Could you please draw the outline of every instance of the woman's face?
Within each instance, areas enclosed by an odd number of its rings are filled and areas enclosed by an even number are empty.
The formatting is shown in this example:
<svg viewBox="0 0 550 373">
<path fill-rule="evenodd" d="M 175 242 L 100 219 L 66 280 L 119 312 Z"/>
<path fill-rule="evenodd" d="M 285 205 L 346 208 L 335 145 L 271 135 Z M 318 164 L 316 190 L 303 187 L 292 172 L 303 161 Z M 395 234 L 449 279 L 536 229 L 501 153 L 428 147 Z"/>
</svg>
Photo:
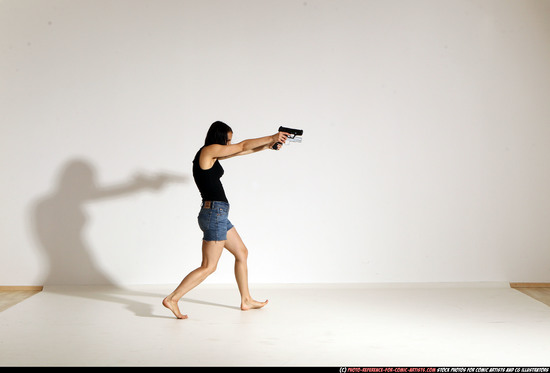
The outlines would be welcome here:
<svg viewBox="0 0 550 373">
<path fill-rule="evenodd" d="M 227 137 L 227 145 L 230 145 L 232 140 L 232 137 L 233 133 L 232 132 L 228 132 Z"/>
</svg>

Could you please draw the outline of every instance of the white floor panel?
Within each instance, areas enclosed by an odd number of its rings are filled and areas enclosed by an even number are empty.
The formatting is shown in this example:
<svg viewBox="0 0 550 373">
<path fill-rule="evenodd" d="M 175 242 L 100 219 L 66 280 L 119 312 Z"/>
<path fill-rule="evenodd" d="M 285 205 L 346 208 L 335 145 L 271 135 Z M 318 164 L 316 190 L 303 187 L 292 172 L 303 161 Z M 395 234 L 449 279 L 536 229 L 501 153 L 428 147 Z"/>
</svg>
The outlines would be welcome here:
<svg viewBox="0 0 550 373">
<path fill-rule="evenodd" d="M 105 287 L 46 287 L 44 291 L 0 313 L 0 366 L 550 366 L 550 307 L 508 287 L 413 286 L 307 285 L 251 285 L 252 293 L 257 300 L 270 299 L 265 309 L 242 312 L 239 308 L 239 296 L 236 286 L 201 284 L 179 303 L 182 312 L 189 315 L 188 320 L 177 320 L 160 302 L 175 286 L 143 286 L 120 289 Z"/>
</svg>

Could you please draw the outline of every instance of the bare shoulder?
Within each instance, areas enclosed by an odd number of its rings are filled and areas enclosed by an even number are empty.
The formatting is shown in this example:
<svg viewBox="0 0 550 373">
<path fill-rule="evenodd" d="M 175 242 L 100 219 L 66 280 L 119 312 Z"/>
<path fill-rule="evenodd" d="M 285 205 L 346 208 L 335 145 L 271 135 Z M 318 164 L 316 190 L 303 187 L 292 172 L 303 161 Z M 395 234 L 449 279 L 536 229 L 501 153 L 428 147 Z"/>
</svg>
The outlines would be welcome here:
<svg viewBox="0 0 550 373">
<path fill-rule="evenodd" d="M 205 147 L 200 151 L 199 160 L 199 165 L 201 169 L 206 170 L 212 168 L 216 160 L 216 158 L 212 157 L 211 153 L 211 149 L 208 149 L 213 146 L 211 145 Z"/>
</svg>

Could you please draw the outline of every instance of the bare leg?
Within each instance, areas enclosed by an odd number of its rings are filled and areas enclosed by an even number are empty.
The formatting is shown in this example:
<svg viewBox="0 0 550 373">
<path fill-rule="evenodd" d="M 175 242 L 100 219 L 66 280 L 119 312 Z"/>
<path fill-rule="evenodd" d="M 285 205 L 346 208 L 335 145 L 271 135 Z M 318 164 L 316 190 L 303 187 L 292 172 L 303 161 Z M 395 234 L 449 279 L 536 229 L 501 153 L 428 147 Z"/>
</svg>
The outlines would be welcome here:
<svg viewBox="0 0 550 373">
<path fill-rule="evenodd" d="M 164 306 L 171 310 L 178 319 L 185 319 L 189 316 L 181 314 L 178 306 L 178 302 L 185 294 L 198 285 L 214 272 L 224 247 L 225 241 L 203 241 L 202 248 L 203 258 L 201 266 L 191 272 L 185 277 L 177 288 L 169 295 L 162 302 Z"/>
<path fill-rule="evenodd" d="M 242 240 L 234 227 L 227 232 L 227 241 L 225 241 L 225 248 L 235 256 L 235 275 L 241 297 L 241 309 L 244 310 L 255 309 L 264 307 L 269 301 L 261 302 L 255 301 L 250 294 L 248 284 L 248 278 L 247 261 L 248 251 Z"/>
</svg>

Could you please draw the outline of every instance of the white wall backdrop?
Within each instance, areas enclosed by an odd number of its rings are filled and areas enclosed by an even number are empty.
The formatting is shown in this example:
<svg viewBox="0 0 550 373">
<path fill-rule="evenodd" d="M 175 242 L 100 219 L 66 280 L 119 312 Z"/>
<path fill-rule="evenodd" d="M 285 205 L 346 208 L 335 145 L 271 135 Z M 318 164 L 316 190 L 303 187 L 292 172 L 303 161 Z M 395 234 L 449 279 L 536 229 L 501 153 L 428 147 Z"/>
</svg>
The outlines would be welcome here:
<svg viewBox="0 0 550 373">
<path fill-rule="evenodd" d="M 282 149 L 224 161 L 223 183 L 232 206 L 230 217 L 248 246 L 250 283 L 363 282 L 550 281 L 550 0 L 513 0 L 401 0 L 1 0 L 0 5 L 0 164 L 2 169 L 0 223 L 0 285 L 177 283 L 201 262 L 201 233 L 196 222 L 201 199 L 192 179 L 191 160 L 203 142 L 208 126 L 217 119 L 232 125 L 235 141 L 273 134 L 280 124 L 304 129 L 304 141 Z M 209 282 L 233 283 L 233 257 L 226 251 Z M 172 180 L 160 187 L 155 181 L 158 174 L 169 174 Z"/>
</svg>

